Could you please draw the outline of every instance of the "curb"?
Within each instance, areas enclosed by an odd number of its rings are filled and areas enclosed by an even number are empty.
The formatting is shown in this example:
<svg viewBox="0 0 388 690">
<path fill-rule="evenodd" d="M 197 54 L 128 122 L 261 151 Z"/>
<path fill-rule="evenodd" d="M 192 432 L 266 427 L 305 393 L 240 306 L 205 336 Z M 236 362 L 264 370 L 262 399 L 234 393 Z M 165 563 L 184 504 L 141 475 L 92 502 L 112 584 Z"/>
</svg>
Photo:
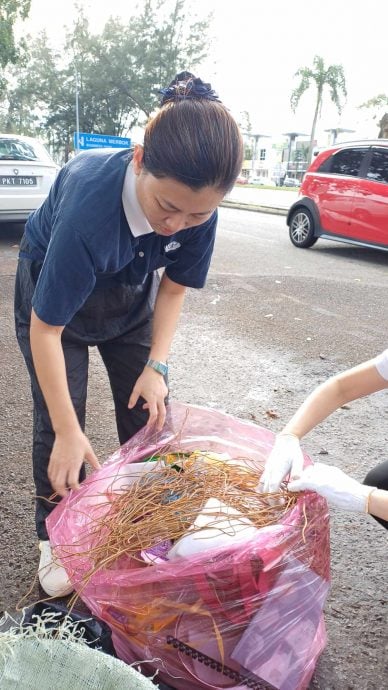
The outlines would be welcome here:
<svg viewBox="0 0 388 690">
<path fill-rule="evenodd" d="M 286 216 L 288 212 L 288 208 L 273 207 L 242 203 L 243 202 L 235 202 L 231 200 L 224 200 L 218 205 L 225 207 L 262 213 L 266 213 L 276 215 Z"/>
</svg>

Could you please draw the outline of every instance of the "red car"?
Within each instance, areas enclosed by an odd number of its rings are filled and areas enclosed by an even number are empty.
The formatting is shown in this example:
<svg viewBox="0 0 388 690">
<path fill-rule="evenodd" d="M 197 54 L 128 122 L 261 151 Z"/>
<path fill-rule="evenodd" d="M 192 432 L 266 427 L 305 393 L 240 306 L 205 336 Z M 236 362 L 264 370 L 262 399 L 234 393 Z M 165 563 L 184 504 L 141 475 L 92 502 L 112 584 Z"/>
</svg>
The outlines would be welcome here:
<svg viewBox="0 0 388 690">
<path fill-rule="evenodd" d="M 242 185 L 248 184 L 248 178 L 241 175 L 239 176 L 238 176 L 235 182 L 237 184 L 244 184 Z"/>
<path fill-rule="evenodd" d="M 310 247 L 321 237 L 328 239 L 388 250 L 388 139 L 381 139 L 338 144 L 320 152 L 308 168 L 301 186 L 298 199 L 290 208 L 287 217 L 291 242 L 297 247 L 305 248 Z"/>
</svg>

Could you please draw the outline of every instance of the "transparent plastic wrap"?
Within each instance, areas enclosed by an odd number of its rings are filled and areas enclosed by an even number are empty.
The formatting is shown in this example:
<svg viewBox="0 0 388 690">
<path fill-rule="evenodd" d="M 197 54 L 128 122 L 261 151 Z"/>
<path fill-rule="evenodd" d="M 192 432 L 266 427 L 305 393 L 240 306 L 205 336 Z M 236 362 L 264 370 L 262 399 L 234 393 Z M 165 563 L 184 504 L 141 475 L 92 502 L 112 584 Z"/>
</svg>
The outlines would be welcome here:
<svg viewBox="0 0 388 690">
<path fill-rule="evenodd" d="M 94 614 L 109 624 L 118 657 L 129 663 L 141 661 L 144 673 L 159 671 L 158 677 L 179 690 L 197 690 L 203 688 L 302 690 L 307 688 L 326 638 L 322 611 L 329 588 L 329 521 L 326 501 L 314 493 L 297 494 L 285 505 L 271 508 L 271 503 L 252 489 L 239 489 L 246 466 L 247 477 L 258 480 L 275 438 L 270 431 L 218 411 L 174 402 L 169 404 L 166 424 L 160 434 L 144 428 L 111 456 L 100 470 L 87 478 L 78 491 L 63 499 L 47 519 L 50 540 L 77 592 Z M 130 503 L 131 486 L 144 489 L 144 511 L 126 527 L 128 548 L 114 551 L 111 521 L 119 500 Z M 151 496 L 163 455 L 171 464 L 160 503 Z M 182 482 L 193 480 L 192 501 L 198 500 L 197 512 L 188 519 L 182 495 Z M 154 510 L 160 516 L 156 522 L 157 539 L 139 538 L 143 523 Z M 264 523 L 258 522 L 252 509 L 244 516 L 242 507 L 252 505 L 252 500 L 263 500 Z M 222 496 L 211 487 L 209 496 L 200 484 L 202 463 L 206 464 L 203 476 L 223 488 Z M 177 526 L 187 520 L 187 531 L 177 539 Z M 188 460 L 175 463 L 174 456 Z M 112 546 L 108 554 L 104 549 L 108 543 Z M 225 489 L 229 476 L 231 489 Z"/>
</svg>

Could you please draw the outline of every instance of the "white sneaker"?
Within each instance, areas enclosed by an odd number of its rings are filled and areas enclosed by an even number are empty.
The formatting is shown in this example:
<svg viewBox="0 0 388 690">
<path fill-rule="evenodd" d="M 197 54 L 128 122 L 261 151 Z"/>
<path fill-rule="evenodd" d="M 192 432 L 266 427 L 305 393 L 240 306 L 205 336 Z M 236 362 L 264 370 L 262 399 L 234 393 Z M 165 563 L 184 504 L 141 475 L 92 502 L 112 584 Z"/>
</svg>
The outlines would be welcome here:
<svg viewBox="0 0 388 690">
<path fill-rule="evenodd" d="M 53 555 L 49 541 L 39 541 L 39 548 L 41 553 L 40 558 L 38 575 L 41 586 L 48 595 L 52 597 L 58 597 L 65 596 L 71 593 L 74 589 L 68 577 L 66 570 L 56 561 Z"/>
</svg>

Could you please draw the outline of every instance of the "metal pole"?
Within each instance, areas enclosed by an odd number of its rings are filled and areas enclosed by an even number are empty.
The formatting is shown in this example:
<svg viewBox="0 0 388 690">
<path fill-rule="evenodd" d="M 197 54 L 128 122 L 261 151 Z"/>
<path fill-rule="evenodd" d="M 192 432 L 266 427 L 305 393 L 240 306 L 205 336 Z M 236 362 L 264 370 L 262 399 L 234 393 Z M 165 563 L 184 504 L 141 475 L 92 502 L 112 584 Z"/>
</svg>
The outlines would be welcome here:
<svg viewBox="0 0 388 690">
<path fill-rule="evenodd" d="M 76 153 L 79 153 L 79 98 L 78 100 L 79 93 L 78 74 L 76 70 L 75 72 L 75 96 L 76 118 Z"/>
<path fill-rule="evenodd" d="M 290 167 L 291 150 L 292 144 L 292 137 L 290 134 L 289 139 L 288 157 L 287 164 L 287 168 L 286 173 L 287 177 L 289 175 Z"/>
</svg>

